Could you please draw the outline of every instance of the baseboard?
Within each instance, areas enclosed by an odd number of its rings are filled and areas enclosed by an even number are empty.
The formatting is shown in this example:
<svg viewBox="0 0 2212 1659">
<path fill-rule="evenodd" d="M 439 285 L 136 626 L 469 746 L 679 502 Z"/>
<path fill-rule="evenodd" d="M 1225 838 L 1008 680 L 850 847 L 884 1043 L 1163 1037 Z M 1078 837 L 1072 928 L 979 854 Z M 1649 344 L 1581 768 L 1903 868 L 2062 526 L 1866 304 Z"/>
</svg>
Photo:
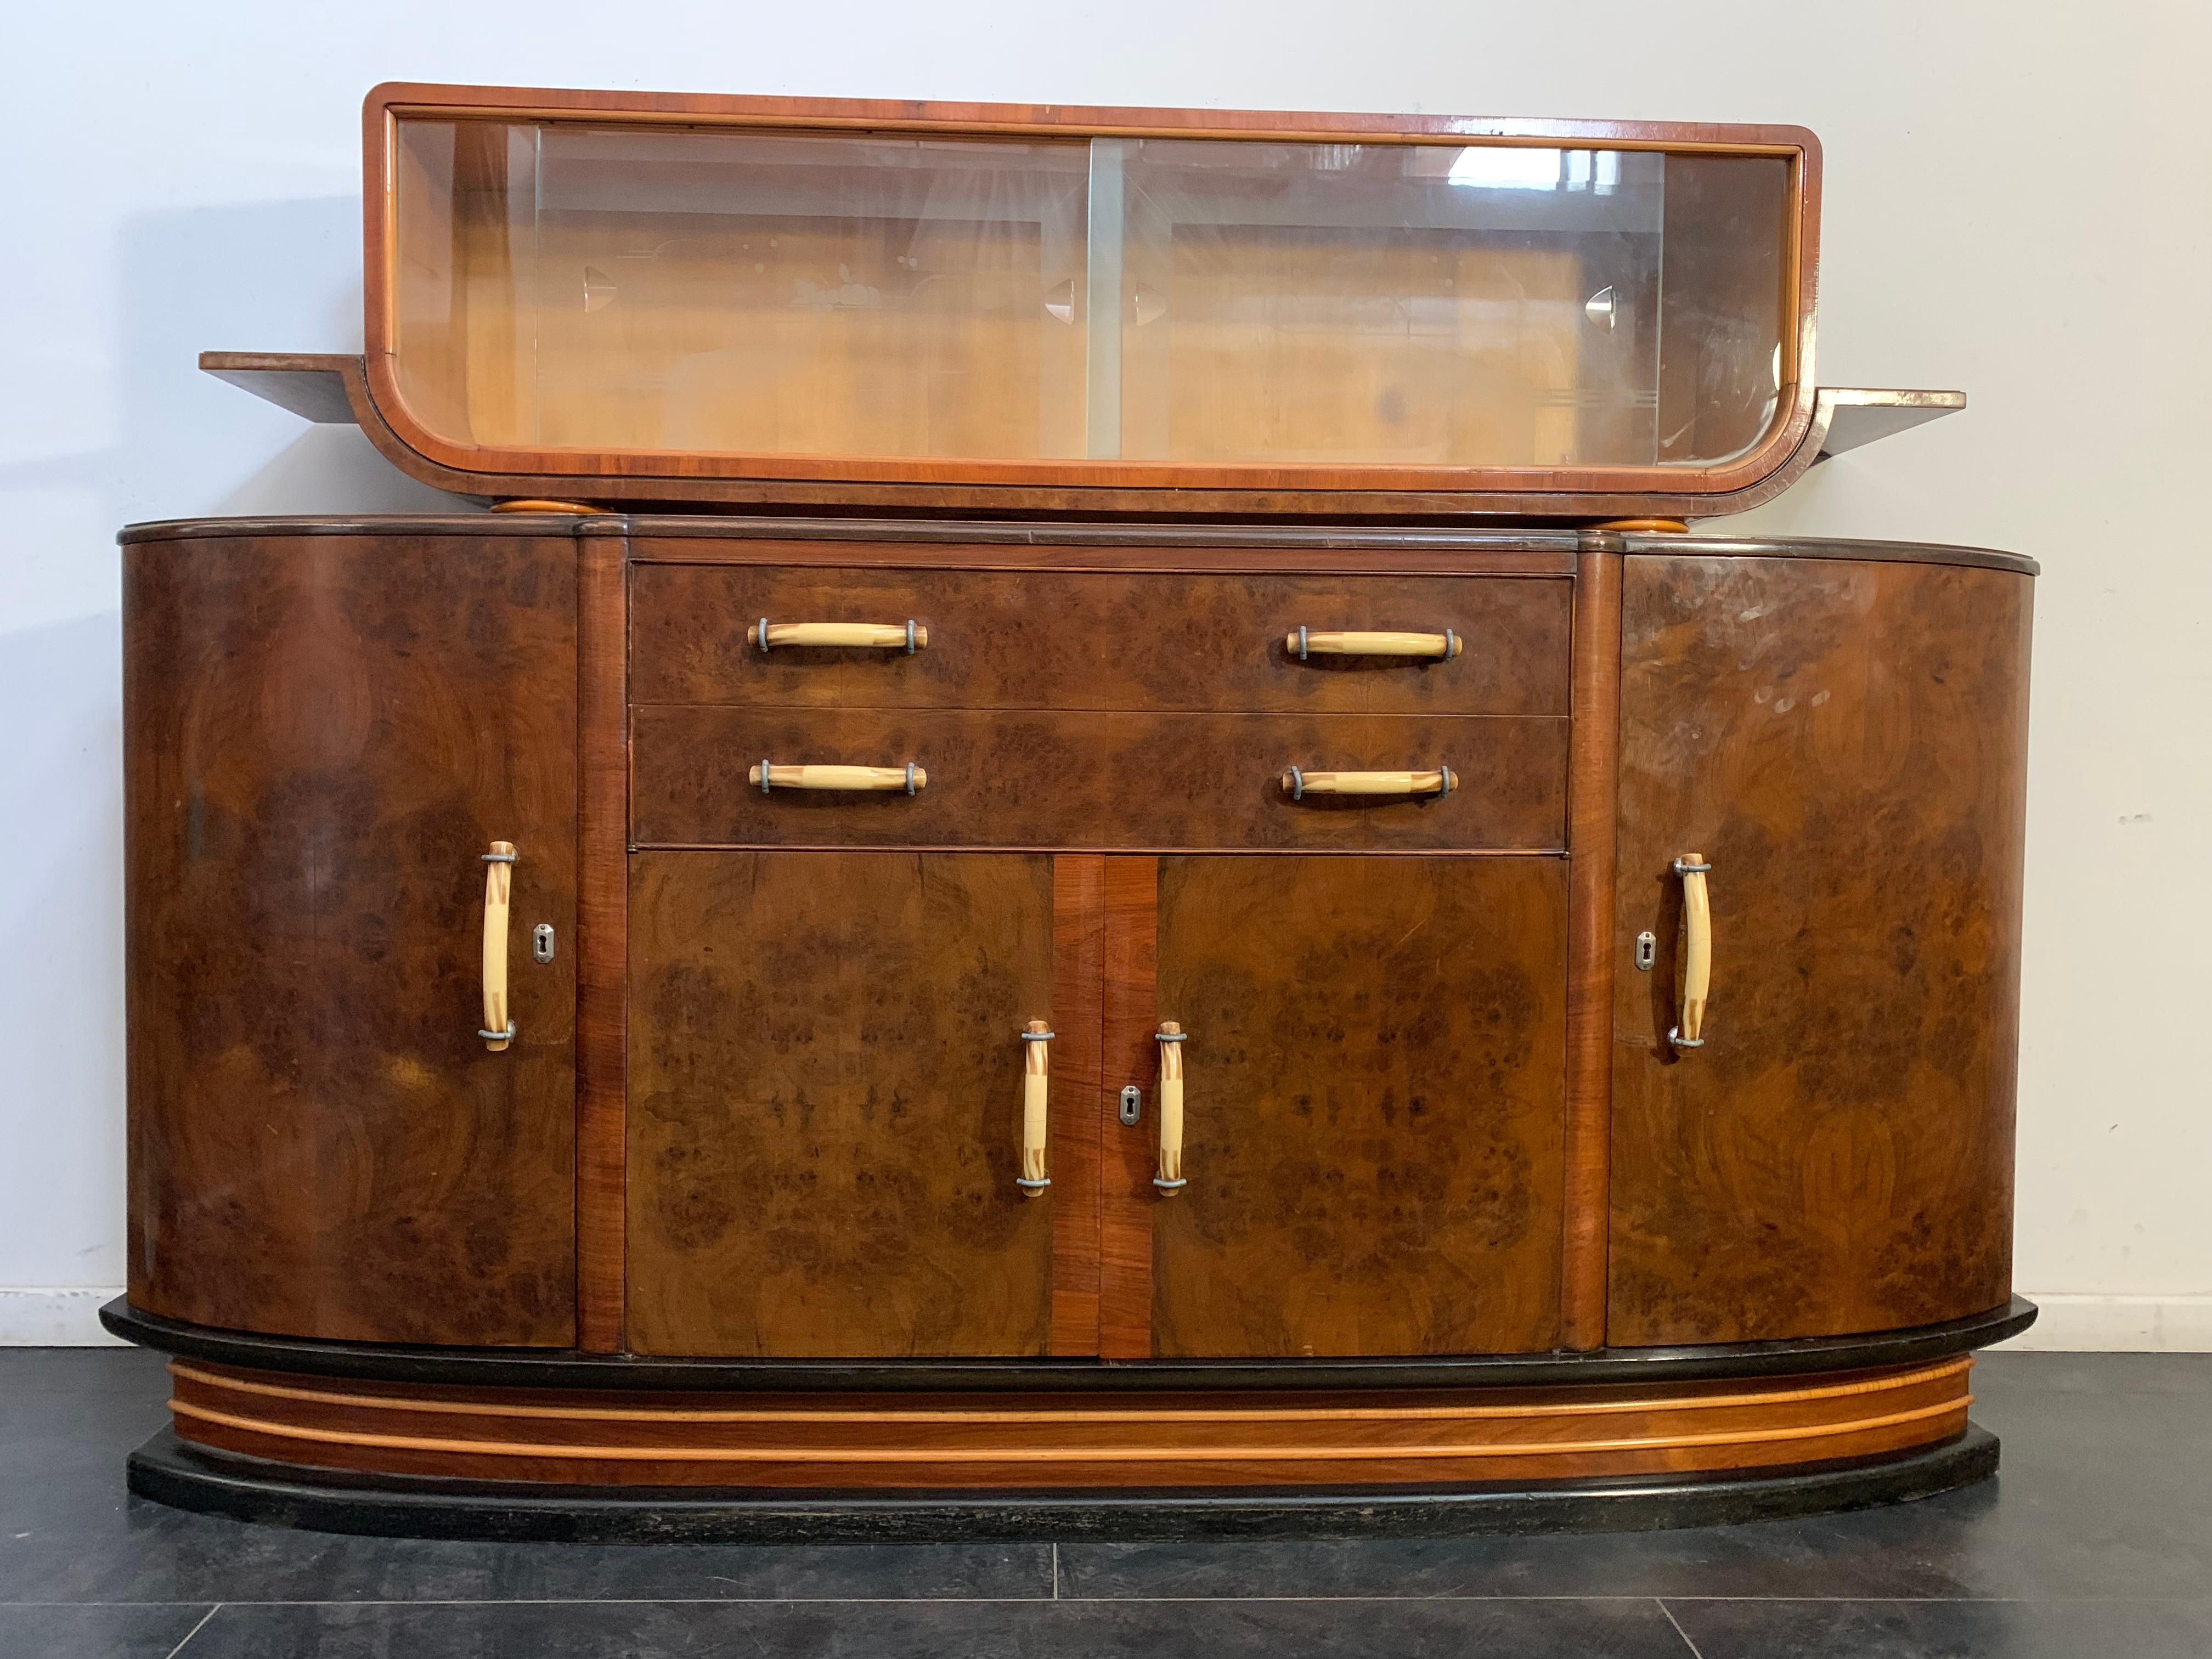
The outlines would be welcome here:
<svg viewBox="0 0 2212 1659">
<path fill-rule="evenodd" d="M 2142 1296 L 2046 1292 L 2027 1289 L 2020 1292 L 2039 1309 L 2039 1319 L 2025 1333 L 2000 1346 L 2005 1351 L 2212 1352 L 2212 1295 Z"/>
<path fill-rule="evenodd" d="M 0 1287 L 0 1346 L 123 1346 L 103 1328 L 97 1316 L 100 1306 L 121 1293 L 121 1286 Z"/>
<path fill-rule="evenodd" d="M 2040 1309 L 2039 1318 L 2027 1331 L 2002 1346 L 2006 1351 L 2212 1352 L 2212 1295 L 2148 1297 L 2027 1291 L 2025 1295 Z M 0 1346 L 116 1346 L 96 1317 L 99 1306 L 121 1293 L 120 1286 L 0 1288 Z"/>
</svg>

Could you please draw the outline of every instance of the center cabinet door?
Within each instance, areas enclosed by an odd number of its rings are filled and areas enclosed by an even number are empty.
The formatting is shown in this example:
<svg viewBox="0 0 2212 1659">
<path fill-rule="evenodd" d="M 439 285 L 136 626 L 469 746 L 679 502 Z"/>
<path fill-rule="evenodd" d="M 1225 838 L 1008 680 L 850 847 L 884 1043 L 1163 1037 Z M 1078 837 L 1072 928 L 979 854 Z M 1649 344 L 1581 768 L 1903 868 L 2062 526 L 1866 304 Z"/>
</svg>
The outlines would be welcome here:
<svg viewBox="0 0 2212 1659">
<path fill-rule="evenodd" d="M 1053 860 L 1032 854 L 662 851 L 633 859 L 629 1212 L 629 1344 L 642 1354 L 789 1357 L 1033 1356 L 1046 1352 L 1051 1321 L 1054 1193 L 1029 1198 L 1019 1187 L 1024 1025 L 1054 1018 Z"/>
<path fill-rule="evenodd" d="M 1109 860 L 1105 1033 L 1109 1095 L 1133 1080 L 1146 1093 L 1139 1126 L 1114 1126 L 1123 1156 L 1108 1159 L 1106 1336 L 1109 1353 L 1142 1352 L 1147 1302 L 1150 1352 L 1176 1358 L 1414 1355 L 1541 1351 L 1558 1341 L 1562 1214 L 1566 880 L 1565 860 L 1542 857 L 1191 856 Z M 1183 1188 L 1163 1196 L 1149 1180 L 1158 1136 L 1157 1022 L 1181 1025 L 1183 1080 Z M 1133 1255 L 1150 1258 L 1149 1296 L 1115 1268 Z"/>
</svg>

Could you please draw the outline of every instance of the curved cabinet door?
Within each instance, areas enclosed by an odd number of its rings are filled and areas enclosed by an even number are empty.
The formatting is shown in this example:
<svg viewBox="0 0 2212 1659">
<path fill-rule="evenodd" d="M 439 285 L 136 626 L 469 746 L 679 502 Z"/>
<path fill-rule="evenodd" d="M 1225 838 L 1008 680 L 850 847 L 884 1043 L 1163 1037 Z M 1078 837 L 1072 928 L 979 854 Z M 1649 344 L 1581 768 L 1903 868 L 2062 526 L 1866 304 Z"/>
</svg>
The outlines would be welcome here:
<svg viewBox="0 0 2212 1659">
<path fill-rule="evenodd" d="M 150 539 L 125 547 L 125 746 L 131 1302 L 150 1312 L 211 1326 L 367 1342 L 566 1346 L 574 1340 L 574 939 L 577 781 L 576 544 L 573 540 L 387 535 Z M 512 1044 L 495 1053 L 483 1041 L 486 853 L 495 841 L 515 846 L 508 943 Z M 538 925 L 553 928 L 553 960 L 532 960 Z"/>
<path fill-rule="evenodd" d="M 643 1354 L 780 1357 L 1033 1355 L 1046 1352 L 1051 1320 L 1054 1216 L 1067 1197 L 1060 1186 L 1030 1199 L 1019 1189 L 1024 1025 L 1054 1017 L 1053 860 L 1039 854 L 653 851 L 632 856 L 629 1139 L 628 1343 Z M 1051 1102 L 1055 1126 L 1079 1107 L 1061 1088 Z"/>
<path fill-rule="evenodd" d="M 1749 1340 L 1905 1328 L 1963 1317 L 2003 1304 L 2008 1294 L 2030 578 L 1990 569 L 1833 560 L 1650 556 L 1626 561 L 1608 1339 L 1613 1346 Z M 1685 963 L 1682 883 L 1671 866 L 1686 852 L 1708 862 L 1712 975 L 1700 1048 L 1670 1045 Z M 1636 937 L 1650 931 L 1657 948 L 1650 971 L 1636 969 Z"/>
</svg>

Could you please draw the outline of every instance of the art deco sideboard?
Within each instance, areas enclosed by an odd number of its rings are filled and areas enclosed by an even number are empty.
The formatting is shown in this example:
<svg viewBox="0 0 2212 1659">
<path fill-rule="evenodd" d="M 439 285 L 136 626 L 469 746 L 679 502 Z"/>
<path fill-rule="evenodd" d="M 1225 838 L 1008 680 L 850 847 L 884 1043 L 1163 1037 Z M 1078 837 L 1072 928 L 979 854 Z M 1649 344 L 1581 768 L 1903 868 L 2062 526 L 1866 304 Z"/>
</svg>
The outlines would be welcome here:
<svg viewBox="0 0 2212 1659">
<path fill-rule="evenodd" d="M 356 419 L 403 465 L 502 507 L 441 516 L 191 520 L 125 532 L 131 1281 L 110 1327 L 173 1355 L 173 1424 L 132 1460 L 137 1489 L 179 1504 L 334 1528 L 562 1536 L 870 1535 L 1664 1524 L 1914 1497 L 1990 1474 L 1996 1443 L 1967 1422 L 1970 1355 L 2033 1316 L 2010 1292 L 2011 1173 L 2031 562 L 1952 546 L 1714 538 L 1665 520 L 1746 504 L 1850 441 L 1957 406 L 1955 395 L 1815 392 L 1809 380 L 1817 149 L 1799 131 L 811 105 L 396 88 L 370 99 L 371 350 L 365 359 L 215 358 L 209 366 L 319 417 Z"/>
</svg>

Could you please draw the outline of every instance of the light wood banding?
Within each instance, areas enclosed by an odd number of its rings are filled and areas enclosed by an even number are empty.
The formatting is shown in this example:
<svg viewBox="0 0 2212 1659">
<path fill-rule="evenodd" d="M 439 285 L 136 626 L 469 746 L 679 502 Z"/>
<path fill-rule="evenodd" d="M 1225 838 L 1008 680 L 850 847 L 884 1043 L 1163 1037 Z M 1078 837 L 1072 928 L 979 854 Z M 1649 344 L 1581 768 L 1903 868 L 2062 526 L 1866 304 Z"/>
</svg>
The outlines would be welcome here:
<svg viewBox="0 0 2212 1659">
<path fill-rule="evenodd" d="M 319 1468 L 573 1483 L 722 1486 L 1091 1488 L 1568 1480 L 1630 1474 L 1757 1469 L 1911 1450 L 1950 1438 L 1966 1427 L 1969 1358 L 1915 1367 L 1761 1382 L 1287 1395 L 736 1395 L 666 1396 L 363 1382 L 254 1372 L 205 1364 L 173 1363 L 173 1418 L 180 1437 L 214 1448 Z"/>
</svg>

